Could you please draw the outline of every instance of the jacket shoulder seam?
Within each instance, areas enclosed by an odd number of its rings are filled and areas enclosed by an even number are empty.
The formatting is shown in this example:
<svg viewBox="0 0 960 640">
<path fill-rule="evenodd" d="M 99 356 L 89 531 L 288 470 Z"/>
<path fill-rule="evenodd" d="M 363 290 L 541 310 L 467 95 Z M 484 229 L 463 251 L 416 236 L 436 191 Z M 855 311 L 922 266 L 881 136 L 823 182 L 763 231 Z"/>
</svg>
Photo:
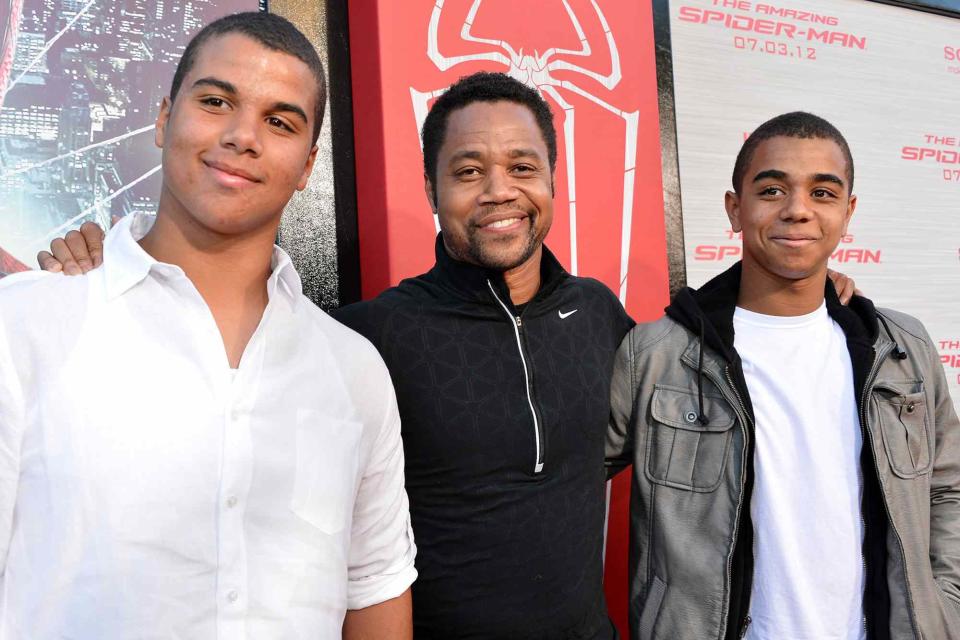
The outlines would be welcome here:
<svg viewBox="0 0 960 640">
<path fill-rule="evenodd" d="M 636 330 L 645 325 L 638 325 L 635 329 L 630 332 L 631 338 L 631 351 L 634 352 L 647 349 L 652 345 L 659 342 L 674 329 L 679 325 L 670 319 L 664 319 L 663 326 L 661 330 L 649 336 L 641 342 L 636 342 L 634 334 L 638 334 L 642 332 Z"/>
<path fill-rule="evenodd" d="M 877 309 L 878 314 L 902 331 L 912 337 L 925 343 L 927 342 L 927 338 L 922 335 L 915 329 L 910 328 L 904 325 L 903 319 L 908 318 L 920 326 L 920 321 L 908 315 L 897 312 L 892 312 L 887 309 Z"/>
</svg>

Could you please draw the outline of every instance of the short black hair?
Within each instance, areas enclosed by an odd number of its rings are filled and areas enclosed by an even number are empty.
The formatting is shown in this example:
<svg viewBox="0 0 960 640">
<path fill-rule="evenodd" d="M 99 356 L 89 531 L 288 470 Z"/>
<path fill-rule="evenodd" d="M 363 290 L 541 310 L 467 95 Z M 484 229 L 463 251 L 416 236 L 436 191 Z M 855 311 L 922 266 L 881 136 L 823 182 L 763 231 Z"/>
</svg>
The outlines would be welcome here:
<svg viewBox="0 0 960 640">
<path fill-rule="evenodd" d="M 214 21 L 207 25 L 194 36 L 187 45 L 175 71 L 170 91 L 170 101 L 175 100 L 184 78 L 194 66 L 198 53 L 206 42 L 213 38 L 237 32 L 258 42 L 268 49 L 288 54 L 304 62 L 312 72 L 317 83 L 316 102 L 314 113 L 313 142 L 316 143 L 323 122 L 326 98 L 326 85 L 323 65 L 315 49 L 303 33 L 288 20 L 278 15 L 264 12 L 242 12 L 225 16 Z"/>
<path fill-rule="evenodd" d="M 847 141 L 837 128 L 825 119 L 807 112 L 797 111 L 777 116 L 761 124 L 745 141 L 738 154 L 734 167 L 732 179 L 734 191 L 739 195 L 747 169 L 760 143 L 771 138 L 780 136 L 805 139 L 826 139 L 834 141 L 841 149 L 847 164 L 848 193 L 852 193 L 854 177 L 854 163 Z"/>
<path fill-rule="evenodd" d="M 461 78 L 437 99 L 431 108 L 424 122 L 421 134 L 423 145 L 424 170 L 435 189 L 438 154 L 444 142 L 449 116 L 452 112 L 476 102 L 491 102 L 506 101 L 526 106 L 533 114 L 546 144 L 551 174 L 555 168 L 557 154 L 556 133 L 550 107 L 537 90 L 503 73 L 493 72 L 478 72 Z"/>
</svg>

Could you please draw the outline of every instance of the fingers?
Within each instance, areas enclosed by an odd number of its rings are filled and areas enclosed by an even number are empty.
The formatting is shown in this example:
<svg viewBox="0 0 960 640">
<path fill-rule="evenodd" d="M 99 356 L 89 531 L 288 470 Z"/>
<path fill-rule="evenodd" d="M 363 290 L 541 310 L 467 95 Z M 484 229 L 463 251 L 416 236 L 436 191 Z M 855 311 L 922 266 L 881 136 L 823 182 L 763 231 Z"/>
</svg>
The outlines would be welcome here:
<svg viewBox="0 0 960 640">
<path fill-rule="evenodd" d="M 843 273 L 837 272 L 829 268 L 826 273 L 833 283 L 840 302 L 846 306 L 854 295 L 862 295 L 860 291 L 856 288 L 854 280 Z"/>
<path fill-rule="evenodd" d="M 68 275 L 79 275 L 83 272 L 76 260 L 74 258 L 71 250 L 66 243 L 64 238 L 56 238 L 51 243 L 50 248 L 50 252 L 55 260 L 61 265 L 60 271 Z"/>
<path fill-rule="evenodd" d="M 103 249 L 104 231 L 96 224 L 92 222 L 86 222 L 80 228 L 80 233 L 84 240 L 93 266 L 94 268 L 100 266 L 103 260 Z"/>
<path fill-rule="evenodd" d="M 81 226 L 79 231 L 74 230 L 69 232 L 62 238 L 57 238 L 51 242 L 50 251 L 42 251 L 37 254 L 37 261 L 42 270 L 54 272 L 62 272 L 68 275 L 79 275 L 101 265 L 103 260 L 103 246 L 104 232 L 99 226 L 91 222 L 86 222 Z"/>
<path fill-rule="evenodd" d="M 50 252 L 42 251 L 37 254 L 37 260 L 38 264 L 42 270 L 56 273 L 62 271 L 62 265 Z"/>
<path fill-rule="evenodd" d="M 842 291 L 840 291 L 838 295 L 841 303 L 847 305 L 857 291 L 853 280 L 848 277 L 844 277 Z"/>
</svg>

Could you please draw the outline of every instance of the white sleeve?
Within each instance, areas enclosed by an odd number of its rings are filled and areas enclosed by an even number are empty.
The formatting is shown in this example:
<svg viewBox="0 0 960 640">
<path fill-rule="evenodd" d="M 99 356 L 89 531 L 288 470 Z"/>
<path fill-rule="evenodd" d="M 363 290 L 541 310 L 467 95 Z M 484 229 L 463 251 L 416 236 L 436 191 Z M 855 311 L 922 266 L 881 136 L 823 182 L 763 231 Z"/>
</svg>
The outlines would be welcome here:
<svg viewBox="0 0 960 640">
<path fill-rule="evenodd" d="M 34 282 L 43 279 L 53 277 L 68 277 L 58 273 L 56 274 L 40 270 L 29 270 L 8 275 L 0 278 L 0 290 Z"/>
<path fill-rule="evenodd" d="M 385 367 L 380 363 L 383 407 L 379 431 L 373 439 L 354 506 L 349 563 L 348 609 L 362 609 L 399 596 L 412 584 L 417 575 L 414 565 L 416 551 L 410 522 L 408 498 L 404 486 L 404 457 L 400 432 L 400 422 L 394 391 Z"/>
<path fill-rule="evenodd" d="M 24 418 L 22 389 L 15 369 L 2 316 L 0 316 L 0 584 L 5 572 L 8 551 L 13 530 L 13 522 L 20 472 L 20 455 Z"/>
</svg>

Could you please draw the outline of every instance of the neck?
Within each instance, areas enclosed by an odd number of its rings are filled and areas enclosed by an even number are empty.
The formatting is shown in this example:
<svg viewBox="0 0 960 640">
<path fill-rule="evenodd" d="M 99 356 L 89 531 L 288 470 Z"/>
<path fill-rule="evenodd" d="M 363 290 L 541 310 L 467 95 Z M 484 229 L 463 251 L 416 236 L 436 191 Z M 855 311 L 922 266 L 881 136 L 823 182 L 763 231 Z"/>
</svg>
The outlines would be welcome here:
<svg viewBox="0 0 960 640">
<path fill-rule="evenodd" d="M 807 277 L 795 280 L 781 277 L 762 268 L 745 257 L 743 267 L 737 305 L 742 308 L 760 314 L 776 316 L 796 316 L 809 314 L 817 310 L 823 304 L 826 279 L 826 266 Z"/>
<path fill-rule="evenodd" d="M 237 367 L 245 347 L 259 322 L 268 301 L 267 282 L 271 272 L 271 260 L 276 227 L 272 225 L 242 233 L 227 235 L 221 234 L 202 226 L 167 193 L 161 195 L 155 224 L 139 243 L 144 250 L 158 261 L 179 266 L 207 304 L 220 331 L 231 367 Z"/>
<path fill-rule="evenodd" d="M 539 290 L 541 282 L 541 270 L 542 248 L 541 244 L 530 257 L 530 258 L 520 265 L 504 272 L 504 280 L 510 293 L 511 300 L 514 305 L 520 305 L 529 302 Z"/>
</svg>

